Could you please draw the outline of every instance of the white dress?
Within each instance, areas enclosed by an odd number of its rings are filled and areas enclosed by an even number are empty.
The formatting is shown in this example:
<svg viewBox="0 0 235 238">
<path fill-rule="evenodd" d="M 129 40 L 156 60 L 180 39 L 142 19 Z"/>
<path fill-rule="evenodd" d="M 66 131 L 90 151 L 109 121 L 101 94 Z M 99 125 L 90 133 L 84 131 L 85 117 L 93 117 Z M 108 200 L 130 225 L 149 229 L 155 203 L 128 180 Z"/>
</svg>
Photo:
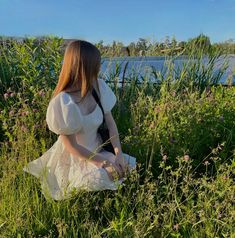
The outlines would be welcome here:
<svg viewBox="0 0 235 238">
<path fill-rule="evenodd" d="M 88 191 L 106 190 L 104 189 L 116 190 L 123 181 L 123 179 L 111 181 L 105 168 L 99 168 L 88 160 L 82 160 L 67 151 L 59 135 L 57 140 L 50 149 L 45 152 L 42 156 L 28 163 L 23 169 L 25 171 L 35 176 L 40 179 L 43 195 L 58 200 L 67 198 L 79 189 L 84 189 Z M 108 159 L 114 156 L 112 153 L 103 150 L 99 147 L 102 143 L 100 135 L 96 132 L 103 119 L 103 115 L 101 109 L 97 103 L 95 110 L 86 116 L 82 114 L 78 105 L 72 98 L 69 93 L 62 91 L 53 98 L 49 103 L 46 115 L 46 121 L 49 129 L 57 135 L 63 134 L 65 135 L 76 134 L 76 138 L 77 142 L 93 152 L 100 153 Z M 116 96 L 103 79 L 98 78 L 98 83 L 101 95 L 100 98 L 101 103 L 105 112 L 111 111 L 116 102 Z M 136 169 L 136 158 L 127 154 L 123 153 L 124 158 L 127 159 L 129 170 Z"/>
</svg>

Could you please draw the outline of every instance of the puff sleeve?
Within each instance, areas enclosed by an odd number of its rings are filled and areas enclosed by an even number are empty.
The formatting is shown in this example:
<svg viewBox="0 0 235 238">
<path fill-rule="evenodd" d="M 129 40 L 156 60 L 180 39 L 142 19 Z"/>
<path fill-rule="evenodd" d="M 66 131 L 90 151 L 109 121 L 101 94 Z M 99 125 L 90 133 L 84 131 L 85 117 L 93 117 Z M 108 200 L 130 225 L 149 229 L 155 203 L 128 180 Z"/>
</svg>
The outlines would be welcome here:
<svg viewBox="0 0 235 238">
<path fill-rule="evenodd" d="M 104 113 L 109 112 L 110 112 L 113 107 L 115 104 L 117 99 L 116 96 L 112 90 L 109 86 L 103 79 L 99 78 L 98 79 L 99 87 L 101 95 L 100 98 L 101 103 L 104 110 Z"/>
<path fill-rule="evenodd" d="M 46 121 L 49 129 L 53 132 L 58 135 L 60 134 L 67 135 L 73 134 L 77 132 L 81 129 L 82 125 L 82 115 L 79 108 L 73 101 L 69 95 L 63 92 L 61 92 L 53 98 L 49 103 L 46 114 Z"/>
</svg>

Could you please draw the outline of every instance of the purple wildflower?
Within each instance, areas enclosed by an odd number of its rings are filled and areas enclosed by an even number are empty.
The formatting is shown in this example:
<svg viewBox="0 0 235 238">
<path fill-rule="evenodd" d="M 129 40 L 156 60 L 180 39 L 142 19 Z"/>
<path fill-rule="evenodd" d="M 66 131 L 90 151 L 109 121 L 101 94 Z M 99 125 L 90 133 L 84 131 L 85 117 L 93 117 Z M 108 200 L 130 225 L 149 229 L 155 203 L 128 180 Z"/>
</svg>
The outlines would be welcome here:
<svg viewBox="0 0 235 238">
<path fill-rule="evenodd" d="M 22 116 L 30 114 L 29 113 L 29 111 L 25 111 L 21 112 L 21 114 Z"/>
<path fill-rule="evenodd" d="M 205 166 L 206 164 L 206 166 L 210 164 L 209 161 L 206 160 L 204 163 Z"/>
<path fill-rule="evenodd" d="M 41 89 L 38 93 L 38 95 L 42 97 L 45 96 L 45 92 L 42 90 Z"/>
<path fill-rule="evenodd" d="M 168 159 L 167 155 L 163 155 L 162 160 L 165 161 Z"/>
<path fill-rule="evenodd" d="M 185 160 L 183 161 L 189 161 L 190 158 L 189 155 L 184 155 L 183 159 Z"/>
<path fill-rule="evenodd" d="M 175 224 L 174 227 L 175 230 L 178 230 L 179 228 L 179 224 Z"/>
<path fill-rule="evenodd" d="M 9 97 L 9 93 L 4 93 L 4 99 L 7 99 Z"/>
<path fill-rule="evenodd" d="M 22 125 L 21 128 L 21 129 L 23 132 L 27 132 L 28 130 L 26 126 Z"/>
<path fill-rule="evenodd" d="M 10 116 L 13 116 L 14 115 L 14 111 L 12 109 L 9 113 Z"/>
</svg>

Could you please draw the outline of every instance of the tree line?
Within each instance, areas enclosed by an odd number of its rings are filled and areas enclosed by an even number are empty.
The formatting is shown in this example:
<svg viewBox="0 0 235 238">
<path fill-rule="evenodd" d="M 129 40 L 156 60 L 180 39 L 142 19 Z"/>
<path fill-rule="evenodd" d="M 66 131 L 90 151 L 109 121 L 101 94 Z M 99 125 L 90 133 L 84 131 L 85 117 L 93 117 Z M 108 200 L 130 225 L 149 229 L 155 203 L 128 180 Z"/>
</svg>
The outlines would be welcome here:
<svg viewBox="0 0 235 238">
<path fill-rule="evenodd" d="M 203 34 L 201 34 L 196 37 L 191 38 L 186 41 L 177 41 L 175 37 L 170 38 L 169 36 L 165 37 L 165 40 L 161 42 L 156 41 L 152 41 L 148 39 L 143 38 L 139 38 L 136 42 L 132 42 L 125 46 L 122 42 L 114 40 L 111 44 L 104 44 L 103 40 L 93 43 L 100 50 L 102 57 L 119 57 L 130 56 L 134 57 L 139 56 L 161 56 L 188 55 L 195 51 L 199 51 L 208 54 L 218 52 L 222 54 L 235 54 L 235 39 L 230 39 L 223 42 L 211 43 L 210 38 Z M 14 43 L 12 42 L 17 41 L 23 43 L 27 43 L 28 38 L 23 38 L 6 37 L 0 36 L 0 45 L 7 47 L 11 47 Z M 60 39 L 62 52 L 64 50 L 67 44 L 71 41 L 76 39 L 65 39 L 52 36 L 54 41 L 56 38 Z M 35 44 L 40 44 L 40 42 L 46 39 L 48 40 L 48 36 L 41 37 L 35 37 Z"/>
</svg>

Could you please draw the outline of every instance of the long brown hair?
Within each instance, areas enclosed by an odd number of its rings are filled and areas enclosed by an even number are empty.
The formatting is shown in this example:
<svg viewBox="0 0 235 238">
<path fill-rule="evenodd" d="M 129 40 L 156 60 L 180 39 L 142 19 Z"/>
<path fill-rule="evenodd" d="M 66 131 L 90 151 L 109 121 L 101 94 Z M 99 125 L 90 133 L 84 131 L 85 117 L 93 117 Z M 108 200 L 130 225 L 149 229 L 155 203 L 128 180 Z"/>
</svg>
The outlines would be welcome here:
<svg viewBox="0 0 235 238">
<path fill-rule="evenodd" d="M 97 81 L 101 63 L 101 56 L 100 52 L 97 47 L 90 43 L 86 41 L 82 40 L 76 40 L 69 43 L 66 48 L 64 55 L 62 68 L 60 73 L 58 82 L 53 92 L 52 98 L 53 98 L 62 91 L 68 88 L 72 88 L 78 85 L 79 81 L 81 86 L 80 91 L 81 89 L 81 98 L 83 99 L 86 95 L 92 89 L 94 80 L 97 86 L 99 93 L 100 93 Z"/>
</svg>

